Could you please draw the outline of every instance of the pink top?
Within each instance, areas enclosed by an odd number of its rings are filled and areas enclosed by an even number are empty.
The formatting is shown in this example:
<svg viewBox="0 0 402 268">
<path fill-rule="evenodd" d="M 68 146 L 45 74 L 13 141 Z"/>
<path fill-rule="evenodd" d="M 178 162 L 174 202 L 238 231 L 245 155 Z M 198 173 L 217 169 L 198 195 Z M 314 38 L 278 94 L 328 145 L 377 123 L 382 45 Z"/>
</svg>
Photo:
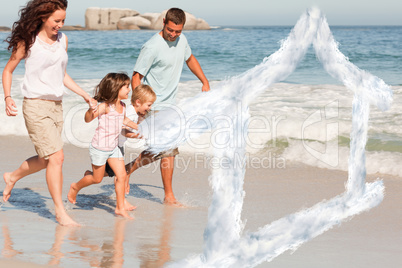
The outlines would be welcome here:
<svg viewBox="0 0 402 268">
<path fill-rule="evenodd" d="M 123 106 L 123 111 L 120 115 L 112 106 L 113 105 L 109 105 L 109 113 L 100 115 L 98 118 L 98 126 L 94 136 L 91 143 L 93 147 L 99 150 L 106 151 L 111 151 L 115 149 L 118 145 L 118 138 L 120 133 L 122 129 L 125 112 L 125 105 L 122 101 L 121 103 Z"/>
</svg>

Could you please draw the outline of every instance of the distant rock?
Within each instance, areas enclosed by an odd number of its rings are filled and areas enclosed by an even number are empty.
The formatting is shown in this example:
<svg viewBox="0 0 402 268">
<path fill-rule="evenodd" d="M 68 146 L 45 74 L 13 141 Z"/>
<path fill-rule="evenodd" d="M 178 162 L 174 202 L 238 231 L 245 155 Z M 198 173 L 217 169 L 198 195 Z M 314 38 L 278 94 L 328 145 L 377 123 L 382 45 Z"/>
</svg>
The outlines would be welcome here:
<svg viewBox="0 0 402 268">
<path fill-rule="evenodd" d="M 141 14 L 134 10 L 129 9 L 107 8 L 98 8 L 92 7 L 87 9 L 85 15 L 86 29 L 91 30 L 137 30 L 141 29 L 156 30 L 161 30 L 163 26 L 163 20 L 166 14 L 167 10 L 160 13 L 147 13 Z M 209 30 L 210 28 L 209 24 L 204 20 L 196 17 L 186 11 L 186 22 L 184 26 L 184 30 Z"/>
<path fill-rule="evenodd" d="M 85 28 L 89 30 L 117 30 L 117 25 L 120 19 L 127 17 L 131 17 L 139 15 L 139 12 L 129 9 L 107 8 L 101 8 L 91 7 L 86 10 L 85 17 Z"/>
<path fill-rule="evenodd" d="M 11 31 L 11 28 L 3 26 L 0 26 L 0 31 Z"/>
<path fill-rule="evenodd" d="M 196 30 L 209 30 L 211 29 L 210 25 L 203 19 L 199 18 L 197 20 Z"/>
<path fill-rule="evenodd" d="M 143 13 L 145 14 L 141 14 L 140 16 L 150 21 L 152 25 L 153 24 L 154 24 L 156 20 L 157 20 L 160 15 L 160 13 Z"/>
<path fill-rule="evenodd" d="M 117 24 L 117 30 L 140 30 L 140 27 L 134 21 L 134 19 L 137 17 L 127 17 L 119 20 Z"/>
<path fill-rule="evenodd" d="M 132 30 L 149 29 L 151 22 L 147 19 L 144 18 L 140 16 L 136 16 L 134 17 L 126 17 L 119 20 L 117 27 L 118 30 Z"/>
<path fill-rule="evenodd" d="M 76 31 L 85 30 L 87 29 L 79 25 L 74 25 L 70 26 L 66 25 L 64 26 L 59 30 L 64 31 Z"/>
<path fill-rule="evenodd" d="M 186 17 L 186 21 L 184 26 L 184 30 L 209 30 L 211 29 L 209 25 L 205 20 L 198 18 L 196 18 L 193 14 L 186 12 L 185 11 Z M 162 11 L 159 16 L 153 24 L 153 29 L 156 30 L 161 30 L 163 27 L 163 20 L 166 16 L 167 10 Z"/>
</svg>

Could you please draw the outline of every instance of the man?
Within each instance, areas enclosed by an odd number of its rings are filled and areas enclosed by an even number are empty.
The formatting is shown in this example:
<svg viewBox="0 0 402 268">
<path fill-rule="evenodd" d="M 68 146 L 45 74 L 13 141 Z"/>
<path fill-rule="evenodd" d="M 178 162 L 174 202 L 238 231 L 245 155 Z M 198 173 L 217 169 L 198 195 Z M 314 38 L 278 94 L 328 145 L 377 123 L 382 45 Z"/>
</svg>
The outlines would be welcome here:
<svg viewBox="0 0 402 268">
<path fill-rule="evenodd" d="M 206 92 L 210 90 L 209 83 L 198 61 L 192 53 L 186 38 L 182 33 L 186 18 L 184 11 L 178 8 L 172 8 L 167 11 L 163 24 L 163 29 L 148 40 L 143 46 L 134 68 L 132 79 L 132 90 L 142 82 L 152 87 L 156 94 L 157 98 L 153 106 L 153 110 L 157 112 L 167 106 L 174 104 L 181 74 L 184 62 L 202 83 L 202 91 Z M 164 203 L 171 205 L 181 205 L 177 201 L 173 193 L 172 182 L 175 155 L 179 154 L 177 149 L 160 154 L 155 157 L 145 150 L 133 163 L 128 164 L 128 173 L 130 174 L 140 167 L 161 158 L 160 167 L 165 194 Z"/>
</svg>

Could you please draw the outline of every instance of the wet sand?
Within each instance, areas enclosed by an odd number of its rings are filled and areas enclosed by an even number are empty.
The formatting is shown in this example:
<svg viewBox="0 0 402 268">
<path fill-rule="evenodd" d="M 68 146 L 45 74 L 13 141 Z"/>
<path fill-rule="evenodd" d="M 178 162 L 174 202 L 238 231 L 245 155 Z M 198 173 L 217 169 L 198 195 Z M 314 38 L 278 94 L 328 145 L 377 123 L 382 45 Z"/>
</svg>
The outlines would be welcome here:
<svg viewBox="0 0 402 268">
<path fill-rule="evenodd" d="M 0 211 L 0 221 L 2 232 L 0 239 L 1 251 L 0 267 L 40 267 L 44 266 L 69 267 L 158 267 L 184 259 L 191 254 L 203 253 L 203 234 L 206 224 L 212 191 L 207 180 L 210 174 L 208 166 L 194 160 L 194 156 L 182 153 L 176 162 L 173 186 L 177 199 L 188 207 L 178 208 L 163 205 L 163 191 L 158 164 L 137 171 L 130 179 L 131 189 L 127 199 L 139 208 L 129 214 L 136 219 L 130 221 L 114 216 L 115 200 L 113 178 L 105 178 L 102 183 L 86 188 L 79 193 L 76 206 L 68 203 L 66 197 L 70 184 L 81 178 L 84 171 L 91 167 L 87 149 L 65 145 L 64 179 L 63 196 L 69 215 L 83 226 L 79 227 L 62 227 L 55 222 L 53 205 L 45 181 L 45 172 L 41 171 L 18 182 L 15 187 L 8 203 L 2 204 Z M 304 244 L 293 253 L 287 252 L 268 263 L 262 263 L 259 267 L 402 267 L 402 178 L 378 174 L 368 174 L 367 182 L 382 178 L 385 186 L 385 198 L 379 206 L 360 214 Z M 247 168 L 244 186 L 245 194 L 242 218 L 246 223 L 244 232 L 253 231 L 282 217 L 343 193 L 347 176 L 346 172 L 315 168 L 295 163 L 288 163 L 282 168 Z M 32 146 L 27 137 L 4 137 L 0 138 L 0 145 L 3 152 L 0 157 L 0 174 L 16 169 L 27 157 L 35 154 Z M 137 151 L 129 151 L 127 157 L 135 155 Z M 4 190 L 3 181 L 0 187 Z"/>
</svg>

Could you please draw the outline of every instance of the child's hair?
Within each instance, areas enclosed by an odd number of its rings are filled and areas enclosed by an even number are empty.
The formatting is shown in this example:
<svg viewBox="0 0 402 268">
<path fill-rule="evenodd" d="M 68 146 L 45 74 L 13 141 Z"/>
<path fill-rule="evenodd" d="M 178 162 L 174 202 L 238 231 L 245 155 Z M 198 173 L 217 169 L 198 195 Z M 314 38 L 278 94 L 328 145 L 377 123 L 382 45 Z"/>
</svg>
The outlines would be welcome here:
<svg viewBox="0 0 402 268">
<path fill-rule="evenodd" d="M 94 99 L 100 102 L 112 103 L 118 99 L 119 90 L 124 86 L 130 84 L 130 80 L 129 76 L 125 73 L 108 73 L 95 88 Z"/>
<path fill-rule="evenodd" d="M 20 17 L 18 21 L 14 22 L 12 29 L 11 34 L 5 41 L 9 43 L 8 50 L 12 50 L 12 52 L 16 52 L 18 48 L 21 43 L 25 45 L 25 51 L 24 58 L 27 57 L 29 50 L 32 46 L 43 22 L 43 19 L 47 19 L 57 10 L 67 10 L 68 0 L 30 0 L 19 12 Z"/>
<path fill-rule="evenodd" d="M 145 101 L 150 101 L 154 102 L 156 99 L 156 95 L 152 88 L 148 85 L 142 84 L 140 84 L 133 90 L 131 98 L 131 102 L 134 106 L 134 104 L 137 99 L 142 103 L 147 102 Z"/>
</svg>

